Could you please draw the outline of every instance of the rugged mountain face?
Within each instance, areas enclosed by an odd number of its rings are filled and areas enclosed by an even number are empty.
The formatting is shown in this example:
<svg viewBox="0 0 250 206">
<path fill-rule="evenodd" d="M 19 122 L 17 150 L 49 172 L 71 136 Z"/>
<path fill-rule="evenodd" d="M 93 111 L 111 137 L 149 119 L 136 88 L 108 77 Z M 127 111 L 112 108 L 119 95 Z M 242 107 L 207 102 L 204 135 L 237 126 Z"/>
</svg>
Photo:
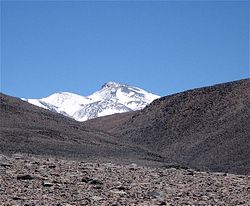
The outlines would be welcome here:
<svg viewBox="0 0 250 206">
<path fill-rule="evenodd" d="M 57 112 L 66 116 L 71 117 L 78 121 L 83 121 L 94 118 L 112 114 L 117 113 L 121 113 L 130 111 L 139 110 L 143 108 L 150 103 L 155 99 L 159 98 L 159 96 L 153 94 L 145 91 L 139 88 L 123 84 L 119 84 L 114 82 L 109 82 L 104 84 L 100 90 L 86 97 L 71 93 L 65 92 L 55 93 L 48 97 L 40 99 L 27 99 L 28 102 L 35 105 L 52 111 Z"/>
<path fill-rule="evenodd" d="M 120 141 L 129 142 L 131 144 L 140 145 L 153 151 L 157 151 L 169 161 L 177 162 L 180 165 L 203 170 L 228 172 L 235 173 L 245 173 L 250 174 L 250 83 L 250 79 L 248 79 L 196 89 L 157 99 L 144 109 L 140 111 L 136 111 L 132 113 L 128 113 L 113 115 L 95 119 L 85 122 L 89 127 L 108 132 L 116 136 Z"/>
<path fill-rule="evenodd" d="M 145 164 L 156 161 L 164 161 L 158 154 L 155 154 L 139 146 L 126 144 L 120 144 L 118 140 L 109 134 L 91 129 L 72 119 L 64 116 L 38 107 L 30 104 L 17 98 L 11 97 L 0 93 L 0 154 L 23 153 L 50 156 L 59 156 L 67 158 L 75 158 L 83 160 L 95 161 L 124 162 L 137 162 L 143 164 Z"/>
</svg>

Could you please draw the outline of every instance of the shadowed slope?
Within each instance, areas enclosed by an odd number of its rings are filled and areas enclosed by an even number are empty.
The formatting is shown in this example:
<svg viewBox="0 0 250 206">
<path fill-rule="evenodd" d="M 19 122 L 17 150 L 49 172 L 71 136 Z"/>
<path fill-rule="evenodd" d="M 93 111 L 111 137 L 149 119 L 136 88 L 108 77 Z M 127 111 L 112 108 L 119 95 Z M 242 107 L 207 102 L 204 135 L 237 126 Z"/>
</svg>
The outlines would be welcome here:
<svg viewBox="0 0 250 206">
<path fill-rule="evenodd" d="M 138 113 L 138 111 L 132 111 L 130 112 L 121 113 L 110 115 L 109 115 L 93 119 L 83 122 L 83 123 L 86 127 L 94 129 L 98 131 L 102 131 L 108 133 L 112 133 L 112 132 L 115 128 L 119 128 L 119 127 L 127 122 L 133 115 Z"/>
<path fill-rule="evenodd" d="M 165 156 L 167 161 L 174 161 L 181 165 L 204 170 L 232 172 L 233 173 L 246 173 L 250 174 L 250 114 L 250 79 L 243 80 L 192 90 L 161 98 L 156 100 L 144 109 L 140 111 L 129 114 L 125 117 L 122 115 L 120 121 L 118 115 L 114 116 L 114 128 L 110 124 L 112 121 L 112 116 L 102 118 L 104 124 L 101 124 L 99 119 L 95 120 L 102 126 L 98 129 L 105 131 L 108 127 L 108 132 L 114 134 L 122 141 L 144 146 L 152 151 L 156 151 Z M 96 128 L 94 119 L 92 122 L 87 122 L 85 124 Z"/>
</svg>

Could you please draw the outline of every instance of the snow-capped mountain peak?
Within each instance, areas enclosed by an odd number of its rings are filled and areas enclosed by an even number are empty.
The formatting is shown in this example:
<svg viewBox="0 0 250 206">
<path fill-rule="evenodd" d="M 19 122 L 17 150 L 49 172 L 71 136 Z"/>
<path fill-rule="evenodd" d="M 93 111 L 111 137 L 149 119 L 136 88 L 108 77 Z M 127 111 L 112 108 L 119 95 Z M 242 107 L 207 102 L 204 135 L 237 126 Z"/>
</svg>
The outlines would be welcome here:
<svg viewBox="0 0 250 206">
<path fill-rule="evenodd" d="M 103 84 L 101 88 L 103 89 L 104 88 L 117 87 L 122 86 L 122 84 L 116 82 L 110 81 L 108 82 L 107 82 L 104 84 Z"/>
<path fill-rule="evenodd" d="M 135 87 L 110 81 L 102 85 L 101 89 L 88 96 L 83 96 L 68 92 L 61 92 L 55 93 L 47 97 L 40 99 L 27 99 L 28 102 L 52 111 L 57 112 L 62 114 L 73 118 L 78 121 L 83 121 L 94 118 L 107 115 L 142 109 L 151 102 L 155 99 L 159 98 L 159 96 L 145 91 L 145 90 Z"/>
</svg>

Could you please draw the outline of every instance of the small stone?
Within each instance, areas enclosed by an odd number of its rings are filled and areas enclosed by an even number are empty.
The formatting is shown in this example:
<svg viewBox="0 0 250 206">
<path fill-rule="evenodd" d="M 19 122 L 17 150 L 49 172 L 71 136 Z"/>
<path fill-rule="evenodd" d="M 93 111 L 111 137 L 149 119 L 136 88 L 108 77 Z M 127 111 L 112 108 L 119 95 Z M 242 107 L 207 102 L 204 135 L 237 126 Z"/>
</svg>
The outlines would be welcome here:
<svg viewBox="0 0 250 206">
<path fill-rule="evenodd" d="M 22 159 L 23 157 L 23 155 L 21 154 L 13 154 L 12 156 L 13 158 L 19 160 L 17 159 Z"/>
<path fill-rule="evenodd" d="M 135 170 L 137 169 L 137 164 L 133 163 L 129 165 L 129 170 L 132 170 L 130 171 Z"/>
<path fill-rule="evenodd" d="M 94 189 L 102 189 L 102 186 L 100 185 L 96 185 L 95 184 Z"/>
<path fill-rule="evenodd" d="M 147 192 L 147 194 L 148 196 L 157 197 L 161 196 L 163 194 L 158 193 L 160 192 L 154 191 L 149 191 L 151 192 Z"/>
<path fill-rule="evenodd" d="M 15 196 L 11 199 L 16 200 L 24 200 L 26 199 L 19 197 Z"/>
<path fill-rule="evenodd" d="M 165 198 L 165 195 L 163 191 L 150 191 L 146 193 L 147 195 L 148 196 L 154 198 L 156 198 L 158 201 L 163 202 Z"/>
<path fill-rule="evenodd" d="M 157 205 L 166 205 L 166 202 L 164 201 L 160 201 L 162 202 L 157 203 Z"/>
<path fill-rule="evenodd" d="M 123 191 L 127 189 L 123 186 L 120 186 L 116 188 L 117 190 L 122 191 L 123 189 Z"/>
<path fill-rule="evenodd" d="M 124 191 L 114 190 L 112 190 L 109 192 L 116 194 L 128 194 Z"/>
<path fill-rule="evenodd" d="M 88 183 L 93 180 L 94 179 L 92 179 L 88 177 L 84 177 L 84 179 L 83 177 L 81 181 L 85 183 Z"/>
<path fill-rule="evenodd" d="M 53 183 L 46 181 L 44 182 L 43 183 L 44 188 L 45 187 L 49 187 L 53 186 Z"/>
<path fill-rule="evenodd" d="M 187 171 L 186 175 L 190 175 L 193 176 L 195 174 L 193 170 L 187 170 Z"/>
<path fill-rule="evenodd" d="M 17 176 L 17 180 L 30 180 L 34 179 L 34 177 L 28 174 L 24 175 L 19 175 Z"/>
<path fill-rule="evenodd" d="M 83 179 L 82 177 L 82 182 L 83 182 L 90 184 L 97 185 L 101 185 L 104 184 L 100 181 L 96 179 L 93 179 L 88 177 L 84 177 Z"/>
<path fill-rule="evenodd" d="M 93 180 L 89 182 L 89 184 L 98 185 L 102 185 L 103 183 L 101 181 L 94 179 Z"/>
<path fill-rule="evenodd" d="M 8 167 L 11 167 L 11 164 L 7 163 L 0 163 L 1 168 L 2 167 L 6 167 L 4 168 Z"/>
</svg>

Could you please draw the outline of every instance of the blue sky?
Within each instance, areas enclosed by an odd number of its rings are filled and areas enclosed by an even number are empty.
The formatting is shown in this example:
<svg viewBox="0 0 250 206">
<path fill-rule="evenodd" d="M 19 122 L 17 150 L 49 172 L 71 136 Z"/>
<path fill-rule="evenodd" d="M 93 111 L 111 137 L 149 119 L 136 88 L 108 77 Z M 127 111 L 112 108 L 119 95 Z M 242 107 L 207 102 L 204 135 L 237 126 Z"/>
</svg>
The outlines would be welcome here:
<svg viewBox="0 0 250 206">
<path fill-rule="evenodd" d="M 83 95 L 88 95 L 99 88 L 102 84 L 110 80 L 137 86 L 162 96 L 190 89 L 249 77 L 249 1 L 153 1 L 111 1 L 107 2 L 103 1 L 90 2 L 86 1 L 1 1 L 1 91 L 12 96 L 31 98 L 38 98 L 46 96 L 58 91 L 68 91 Z"/>
</svg>

